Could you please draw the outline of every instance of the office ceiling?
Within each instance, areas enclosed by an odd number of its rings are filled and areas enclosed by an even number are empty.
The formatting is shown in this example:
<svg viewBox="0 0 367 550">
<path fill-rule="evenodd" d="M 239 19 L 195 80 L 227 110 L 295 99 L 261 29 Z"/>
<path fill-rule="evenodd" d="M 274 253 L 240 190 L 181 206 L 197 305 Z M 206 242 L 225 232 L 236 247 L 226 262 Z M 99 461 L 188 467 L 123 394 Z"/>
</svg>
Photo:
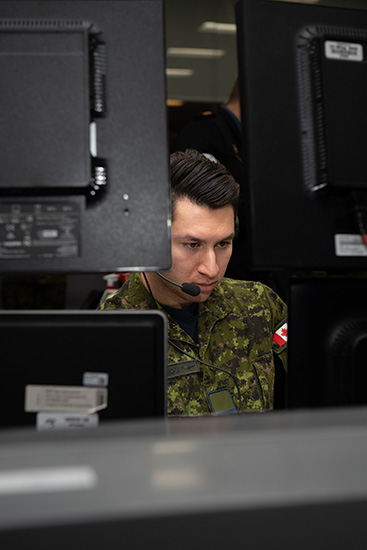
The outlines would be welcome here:
<svg viewBox="0 0 367 550">
<path fill-rule="evenodd" d="M 167 80 L 167 96 L 169 100 L 181 100 L 185 102 L 219 103 L 226 100 L 237 73 L 236 33 L 233 29 L 226 27 L 222 30 L 213 29 L 206 32 L 199 31 L 200 27 L 204 22 L 225 23 L 233 26 L 235 22 L 235 5 L 238 0 L 165 0 L 166 16 Z M 321 5 L 337 6 L 361 9 L 367 9 L 367 0 L 302 0 L 272 0 L 276 1 L 293 1 L 303 3 L 317 3 Z M 177 48 L 203 49 L 202 56 L 198 57 L 199 52 L 183 52 Z"/>
<path fill-rule="evenodd" d="M 208 102 L 221 102 L 227 98 L 237 72 L 236 38 L 235 29 L 233 33 L 202 32 L 198 29 L 206 21 L 235 24 L 235 16 L 234 7 L 237 0 L 166 0 L 166 25 L 167 67 L 168 71 L 167 80 L 167 94 L 169 99 L 180 99 L 185 101 Z M 171 53 L 173 48 L 192 48 L 204 50 L 202 58 L 198 55 L 185 55 L 179 56 L 179 53 Z M 169 76 L 172 69 L 186 70 L 190 73 L 186 76 Z M 210 57 L 211 52 L 216 57 Z"/>
</svg>

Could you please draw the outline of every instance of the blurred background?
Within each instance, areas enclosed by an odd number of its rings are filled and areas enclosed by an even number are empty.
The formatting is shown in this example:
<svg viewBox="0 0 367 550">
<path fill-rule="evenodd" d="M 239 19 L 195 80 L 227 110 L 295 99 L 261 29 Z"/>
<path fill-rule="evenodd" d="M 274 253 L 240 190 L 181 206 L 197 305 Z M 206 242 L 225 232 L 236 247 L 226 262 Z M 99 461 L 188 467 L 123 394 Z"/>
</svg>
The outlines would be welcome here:
<svg viewBox="0 0 367 550">
<path fill-rule="evenodd" d="M 166 36 L 167 56 L 166 60 L 167 88 L 167 101 L 169 116 L 169 130 L 171 140 L 183 124 L 202 111 L 215 109 L 217 105 L 226 101 L 237 73 L 235 7 L 237 0 L 166 0 Z M 367 9 L 367 0 L 286 0 L 297 2 L 360 9 Z"/>
</svg>

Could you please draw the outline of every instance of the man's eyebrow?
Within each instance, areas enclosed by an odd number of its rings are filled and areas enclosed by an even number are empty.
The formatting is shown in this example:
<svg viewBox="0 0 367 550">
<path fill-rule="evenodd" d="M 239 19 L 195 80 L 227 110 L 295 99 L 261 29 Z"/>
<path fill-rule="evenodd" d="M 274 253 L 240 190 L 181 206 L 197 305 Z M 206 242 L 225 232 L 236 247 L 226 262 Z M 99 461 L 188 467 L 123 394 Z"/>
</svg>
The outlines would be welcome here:
<svg viewBox="0 0 367 550">
<path fill-rule="evenodd" d="M 235 231 L 232 231 L 230 235 L 229 235 L 220 241 L 225 241 L 234 239 L 235 233 Z"/>
<path fill-rule="evenodd" d="M 176 238 L 181 240 L 185 240 L 193 242 L 203 242 L 203 239 L 200 239 L 199 237 L 189 234 L 184 234 L 182 235 L 176 235 Z M 233 239 L 235 234 L 233 231 L 232 233 L 225 237 L 219 240 L 218 242 L 221 242 Z"/>
</svg>

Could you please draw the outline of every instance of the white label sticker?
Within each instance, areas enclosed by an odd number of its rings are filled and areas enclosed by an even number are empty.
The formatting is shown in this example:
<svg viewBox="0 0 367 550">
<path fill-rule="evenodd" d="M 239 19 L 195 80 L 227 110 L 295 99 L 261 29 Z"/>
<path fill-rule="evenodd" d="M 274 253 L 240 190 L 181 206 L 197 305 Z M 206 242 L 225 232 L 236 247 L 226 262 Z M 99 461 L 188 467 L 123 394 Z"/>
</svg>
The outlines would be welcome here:
<svg viewBox="0 0 367 550">
<path fill-rule="evenodd" d="M 354 257 L 357 256 L 367 256 L 367 247 L 362 240 L 361 235 L 357 234 L 335 234 L 335 250 L 336 256 Z"/>
<path fill-rule="evenodd" d="M 37 414 L 37 430 L 41 431 L 48 430 L 68 429 L 83 428 L 94 428 L 98 427 L 99 419 L 98 414 L 84 414 L 62 413 L 49 413 L 41 412 Z"/>
<path fill-rule="evenodd" d="M 94 386 L 107 387 L 108 385 L 108 380 L 109 376 L 108 373 L 90 372 L 85 372 L 83 375 L 83 385 L 88 386 Z"/>
<path fill-rule="evenodd" d="M 26 385 L 25 404 L 25 411 L 30 412 L 65 412 L 92 413 L 103 409 L 107 407 L 107 388 L 94 388 L 79 386 L 44 386 Z"/>
<path fill-rule="evenodd" d="M 345 42 L 337 41 L 325 41 L 325 56 L 330 59 L 335 59 L 351 61 L 363 61 L 363 48 L 361 44 Z"/>
</svg>

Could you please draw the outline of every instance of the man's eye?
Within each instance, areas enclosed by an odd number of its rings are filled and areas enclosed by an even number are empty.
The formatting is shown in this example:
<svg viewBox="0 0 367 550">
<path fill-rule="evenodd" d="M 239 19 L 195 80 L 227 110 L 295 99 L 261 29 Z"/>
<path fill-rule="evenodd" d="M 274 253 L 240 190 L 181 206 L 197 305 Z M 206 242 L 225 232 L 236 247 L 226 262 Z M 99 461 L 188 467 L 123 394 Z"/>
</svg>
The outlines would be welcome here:
<svg viewBox="0 0 367 550">
<path fill-rule="evenodd" d="M 231 245 L 231 242 L 229 241 L 224 241 L 217 244 L 219 245 L 216 245 L 220 248 L 226 248 Z"/>
<path fill-rule="evenodd" d="M 185 246 L 190 249 L 194 249 L 198 247 L 199 245 L 198 243 L 194 242 L 192 243 L 185 243 Z"/>
</svg>

